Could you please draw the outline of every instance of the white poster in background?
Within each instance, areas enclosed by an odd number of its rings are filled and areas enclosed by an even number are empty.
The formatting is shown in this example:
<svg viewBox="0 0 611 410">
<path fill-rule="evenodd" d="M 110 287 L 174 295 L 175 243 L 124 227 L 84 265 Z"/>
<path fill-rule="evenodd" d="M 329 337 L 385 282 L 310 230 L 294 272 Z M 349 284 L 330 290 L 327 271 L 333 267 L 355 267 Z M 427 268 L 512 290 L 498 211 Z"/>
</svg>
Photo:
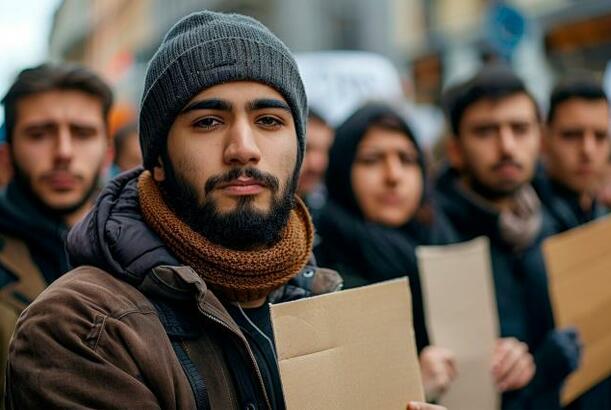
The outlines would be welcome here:
<svg viewBox="0 0 611 410">
<path fill-rule="evenodd" d="M 355 51 L 324 51 L 322 52 L 298 53 L 296 58 L 307 93 L 309 105 L 322 115 L 332 126 L 336 127 L 348 117 L 359 106 L 370 100 L 381 100 L 391 103 L 400 104 L 403 100 L 403 94 L 401 81 L 398 71 L 388 58 L 371 52 Z"/>
<path fill-rule="evenodd" d="M 458 376 L 439 402 L 451 410 L 491 410 L 500 408 L 500 401 L 491 372 L 491 360 L 499 330 L 497 310 L 494 291 L 488 238 L 481 237 L 471 241 L 454 245 L 418 247 L 416 252 L 420 271 L 429 337 L 432 344 L 449 349 L 456 355 Z"/>
</svg>

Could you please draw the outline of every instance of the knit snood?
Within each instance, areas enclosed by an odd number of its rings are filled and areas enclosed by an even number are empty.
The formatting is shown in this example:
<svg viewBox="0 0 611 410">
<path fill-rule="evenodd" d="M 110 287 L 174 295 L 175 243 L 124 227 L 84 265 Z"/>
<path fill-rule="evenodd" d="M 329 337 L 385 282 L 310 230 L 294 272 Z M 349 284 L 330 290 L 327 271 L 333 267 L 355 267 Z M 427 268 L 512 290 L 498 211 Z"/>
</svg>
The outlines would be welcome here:
<svg viewBox="0 0 611 410">
<path fill-rule="evenodd" d="M 284 285 L 301 271 L 307 262 L 311 252 L 314 231 L 310 216 L 304 203 L 296 196 L 295 200 L 296 206 L 290 213 L 287 224 L 281 235 L 281 239 L 271 247 L 255 250 L 232 250 L 213 243 L 187 225 L 167 205 L 157 184 L 149 171 L 144 171 L 140 176 L 138 182 L 139 201 L 143 217 L 148 226 L 156 233 L 181 262 L 191 267 L 206 283 L 212 289 L 230 301 L 247 302 L 266 297 L 270 292 Z"/>
</svg>

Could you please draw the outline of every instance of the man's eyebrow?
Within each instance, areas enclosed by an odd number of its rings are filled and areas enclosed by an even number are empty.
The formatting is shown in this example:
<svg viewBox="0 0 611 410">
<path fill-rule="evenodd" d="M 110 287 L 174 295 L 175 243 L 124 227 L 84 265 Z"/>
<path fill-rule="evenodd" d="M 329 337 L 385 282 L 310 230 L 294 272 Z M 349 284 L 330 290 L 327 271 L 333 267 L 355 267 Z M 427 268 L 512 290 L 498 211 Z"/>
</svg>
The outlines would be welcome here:
<svg viewBox="0 0 611 410">
<path fill-rule="evenodd" d="M 181 114 L 196 110 L 204 110 L 208 109 L 210 110 L 231 111 L 232 107 L 231 103 L 224 100 L 216 99 L 206 99 L 193 102 L 185 107 L 181 112 Z"/>
<path fill-rule="evenodd" d="M 257 99 L 248 103 L 247 106 L 247 111 L 254 111 L 268 108 L 272 108 L 281 109 L 291 114 L 291 110 L 287 103 L 281 100 L 277 99 L 269 98 L 271 99 Z"/>
</svg>

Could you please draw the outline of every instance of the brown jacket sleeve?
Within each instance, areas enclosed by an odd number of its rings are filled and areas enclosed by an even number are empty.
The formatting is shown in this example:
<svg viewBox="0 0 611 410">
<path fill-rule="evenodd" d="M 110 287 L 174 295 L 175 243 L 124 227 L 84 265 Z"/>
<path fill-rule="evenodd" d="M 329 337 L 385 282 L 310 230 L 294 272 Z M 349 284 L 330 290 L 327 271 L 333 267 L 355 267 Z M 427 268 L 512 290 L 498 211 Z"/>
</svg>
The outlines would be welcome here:
<svg viewBox="0 0 611 410">
<path fill-rule="evenodd" d="M 20 316 L 10 347 L 7 374 L 7 409 L 37 408 L 168 409 L 194 407 L 188 383 L 153 307 L 133 287 L 120 282 L 99 270 L 81 272 L 77 270 L 66 275 L 52 285 Z"/>
</svg>

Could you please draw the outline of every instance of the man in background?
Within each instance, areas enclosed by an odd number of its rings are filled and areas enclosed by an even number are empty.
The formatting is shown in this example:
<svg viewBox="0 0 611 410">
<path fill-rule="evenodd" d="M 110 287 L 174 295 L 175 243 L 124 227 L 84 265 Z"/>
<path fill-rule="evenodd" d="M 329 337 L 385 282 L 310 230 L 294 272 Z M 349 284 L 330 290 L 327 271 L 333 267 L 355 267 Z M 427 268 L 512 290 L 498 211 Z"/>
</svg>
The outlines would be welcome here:
<svg viewBox="0 0 611 410">
<path fill-rule="evenodd" d="M 607 210 L 597 199 L 605 174 L 610 151 L 609 128 L 609 109 L 608 100 L 601 85 L 591 78 L 573 78 L 560 83 L 553 89 L 542 146 L 544 171 L 537 176 L 534 186 L 550 218 L 556 232 L 562 232 L 593 220 L 606 214 Z"/>
<path fill-rule="evenodd" d="M 69 264 L 64 245 L 69 227 L 78 221 L 89 209 L 98 186 L 98 180 L 111 159 L 106 123 L 112 100 L 112 92 L 106 83 L 91 71 L 81 66 L 64 64 L 45 64 L 21 71 L 2 101 L 4 106 L 7 144 L 5 148 L 14 175 L 5 189 L 0 192 L 0 355 L 1 366 L 5 364 L 9 340 L 18 315 L 44 288 L 69 269 Z"/>
<path fill-rule="evenodd" d="M 564 380 L 578 366 L 579 346 L 575 330 L 555 330 L 548 294 L 546 272 L 539 244 L 547 233 L 543 230 L 541 205 L 530 183 L 533 176 L 540 148 L 541 128 L 538 106 L 519 78 L 507 68 L 499 66 L 488 66 L 470 80 L 450 90 L 444 98 L 452 134 L 448 153 L 452 167 L 439 180 L 437 186 L 441 206 L 462 241 L 484 235 L 490 239 L 492 269 L 500 327 L 500 337 L 491 362 L 491 370 L 499 391 L 503 393 L 502 409 L 560 410 L 559 393 Z"/>
</svg>

